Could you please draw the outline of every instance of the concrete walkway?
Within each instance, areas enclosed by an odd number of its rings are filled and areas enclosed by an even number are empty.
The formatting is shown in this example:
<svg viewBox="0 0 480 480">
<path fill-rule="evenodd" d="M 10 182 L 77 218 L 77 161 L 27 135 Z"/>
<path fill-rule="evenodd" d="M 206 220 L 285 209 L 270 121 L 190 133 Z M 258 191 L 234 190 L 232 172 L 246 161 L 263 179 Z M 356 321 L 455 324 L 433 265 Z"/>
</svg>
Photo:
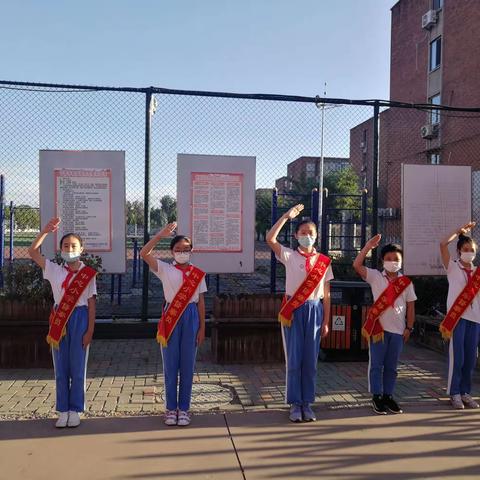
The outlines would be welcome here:
<svg viewBox="0 0 480 480">
<path fill-rule="evenodd" d="M 92 343 L 87 378 L 87 416 L 141 415 L 158 414 L 163 411 L 163 372 L 158 344 L 153 340 L 97 340 Z M 196 369 L 192 409 L 197 412 L 226 412 L 276 409 L 284 407 L 285 366 L 281 364 L 243 365 L 218 365 L 210 361 L 208 341 L 199 353 Z M 55 385 L 52 369 L 5 370 L 0 370 L 0 419 L 48 418 L 55 415 Z M 404 404 L 446 404 L 446 357 L 410 343 L 402 354 L 396 391 L 397 398 Z M 316 407 L 322 409 L 348 409 L 366 406 L 371 401 L 367 389 L 367 362 L 358 362 L 320 362 L 318 370 Z M 476 373 L 474 385 L 480 388 L 480 379 Z"/>
<path fill-rule="evenodd" d="M 207 414 L 196 416 L 190 428 L 165 427 L 158 416 L 95 418 L 87 419 L 76 429 L 55 430 L 51 420 L 0 421 L 0 479 L 38 480 L 55 478 L 103 480 L 108 479 L 220 479 L 225 480 L 248 479 L 352 479 L 356 480 L 453 479 L 478 479 L 480 474 L 480 414 L 476 411 L 457 412 L 438 406 L 418 405 L 412 407 L 403 415 L 374 416 L 368 409 L 322 410 L 317 423 L 290 424 L 286 419 L 286 412 L 274 410 L 243 413 Z"/>
</svg>

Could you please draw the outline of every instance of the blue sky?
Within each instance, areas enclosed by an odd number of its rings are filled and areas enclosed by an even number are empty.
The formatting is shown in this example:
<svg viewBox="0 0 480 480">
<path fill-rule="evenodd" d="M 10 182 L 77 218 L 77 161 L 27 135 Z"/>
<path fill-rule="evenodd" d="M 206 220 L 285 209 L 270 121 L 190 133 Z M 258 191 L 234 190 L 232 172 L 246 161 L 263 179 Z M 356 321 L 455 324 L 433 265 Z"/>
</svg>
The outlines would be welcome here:
<svg viewBox="0 0 480 480">
<path fill-rule="evenodd" d="M 0 1 L 0 51 L 2 79 L 119 86 L 146 86 L 151 85 L 183 89 L 310 95 L 320 94 L 326 81 L 328 96 L 355 98 L 387 98 L 389 85 L 390 9 L 396 0 L 115 0 L 85 0 L 81 2 L 49 0 Z"/>
<path fill-rule="evenodd" d="M 322 94 L 327 81 L 327 96 L 360 99 L 389 97 L 390 9 L 395 0 L 159 0 L 85 0 L 81 2 L 49 0 L 24 0 L 16 2 L 0 0 L 0 78 L 6 80 L 115 86 L 158 86 L 178 89 L 287 94 L 312 96 Z M 176 153 L 251 155 L 257 156 L 257 186 L 271 188 L 275 179 L 286 174 L 286 165 L 300 155 L 320 155 L 320 111 L 312 104 L 294 104 L 162 96 L 152 125 L 152 200 L 155 204 L 164 193 L 176 194 Z M 143 199 L 143 96 L 109 93 L 41 93 L 1 89 L 0 94 L 0 123 L 6 127 L 0 131 L 0 170 L 7 175 L 9 198 L 18 203 L 38 203 L 38 149 L 115 149 L 127 151 L 127 199 Z M 349 157 L 349 129 L 371 116 L 370 108 L 343 106 L 329 109 L 325 117 L 325 155 Z"/>
</svg>

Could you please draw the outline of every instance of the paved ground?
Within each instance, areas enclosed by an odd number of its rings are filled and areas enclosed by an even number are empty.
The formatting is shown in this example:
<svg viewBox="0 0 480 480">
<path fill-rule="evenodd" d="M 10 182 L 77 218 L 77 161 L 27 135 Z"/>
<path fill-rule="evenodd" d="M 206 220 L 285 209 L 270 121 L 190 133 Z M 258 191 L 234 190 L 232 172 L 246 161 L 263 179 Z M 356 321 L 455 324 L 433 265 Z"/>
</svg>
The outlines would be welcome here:
<svg viewBox="0 0 480 480">
<path fill-rule="evenodd" d="M 455 412 L 437 405 L 433 408 L 424 404 L 414 406 L 404 415 L 375 416 L 365 409 L 353 409 L 340 412 L 333 410 L 322 412 L 321 420 L 315 423 L 293 424 L 286 422 L 284 411 L 277 411 L 199 415 L 189 428 L 164 427 L 159 416 L 86 419 L 79 428 L 59 431 L 53 428 L 50 420 L 0 421 L 0 479 L 38 480 L 55 478 L 82 479 L 189 479 L 253 480 L 260 479 L 350 479 L 354 480 L 457 479 L 478 479 L 480 470 L 480 415 L 473 411 Z"/>
<path fill-rule="evenodd" d="M 161 357 L 157 343 L 153 340 L 97 340 L 92 344 L 89 363 L 87 383 L 87 416 L 100 416 L 160 413 L 163 409 L 163 385 Z M 209 346 L 207 342 L 199 353 L 193 395 L 193 410 L 197 412 L 216 411 L 225 412 L 276 409 L 284 407 L 284 392 L 285 370 L 283 364 L 261 365 L 217 365 L 209 361 Z M 0 370 L 0 419 L 31 418 L 54 417 L 55 394 L 52 369 L 31 369 L 27 370 Z M 398 399 L 405 405 L 426 404 L 445 404 L 447 400 L 445 391 L 446 361 L 442 355 L 410 344 L 403 354 L 399 369 L 399 377 L 396 390 Z M 367 405 L 370 397 L 366 390 L 366 362 L 319 363 L 316 405 L 317 409 L 353 409 Z M 480 385 L 480 380 L 477 373 L 476 385 Z"/>
</svg>

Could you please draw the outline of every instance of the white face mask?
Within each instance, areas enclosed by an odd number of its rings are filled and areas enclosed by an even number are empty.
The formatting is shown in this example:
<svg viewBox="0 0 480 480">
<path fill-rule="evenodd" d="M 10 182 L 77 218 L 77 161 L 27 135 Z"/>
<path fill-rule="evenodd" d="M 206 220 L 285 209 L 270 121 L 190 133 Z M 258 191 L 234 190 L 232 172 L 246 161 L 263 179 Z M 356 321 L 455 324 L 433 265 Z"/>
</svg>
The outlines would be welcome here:
<svg viewBox="0 0 480 480">
<path fill-rule="evenodd" d="M 385 260 L 384 265 L 385 270 L 391 273 L 395 273 L 399 271 L 400 270 L 402 266 L 402 262 L 400 261 L 386 261 Z"/>
<path fill-rule="evenodd" d="M 79 260 L 81 253 L 77 252 L 63 252 L 62 250 L 61 254 L 61 258 L 66 262 L 69 263 L 73 263 Z"/>
<path fill-rule="evenodd" d="M 178 264 L 182 264 L 189 263 L 191 255 L 191 253 L 189 252 L 173 252 L 173 255 L 175 260 Z"/>
<path fill-rule="evenodd" d="M 316 238 L 312 236 L 308 235 L 303 235 L 305 236 L 298 236 L 298 238 L 297 239 L 300 245 L 305 248 L 308 248 L 314 245 Z"/>
<path fill-rule="evenodd" d="M 461 253 L 460 257 L 463 262 L 468 263 L 472 263 L 475 258 L 476 254 L 475 252 L 461 252 Z"/>
</svg>

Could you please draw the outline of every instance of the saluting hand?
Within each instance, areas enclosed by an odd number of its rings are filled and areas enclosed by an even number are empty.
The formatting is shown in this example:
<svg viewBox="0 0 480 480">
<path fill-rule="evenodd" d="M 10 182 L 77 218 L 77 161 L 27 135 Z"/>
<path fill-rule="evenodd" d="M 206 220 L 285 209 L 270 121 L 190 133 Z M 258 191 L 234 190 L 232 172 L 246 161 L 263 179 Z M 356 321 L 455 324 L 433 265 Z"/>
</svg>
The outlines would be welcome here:
<svg viewBox="0 0 480 480">
<path fill-rule="evenodd" d="M 304 209 L 304 205 L 302 204 L 297 204 L 286 212 L 285 216 L 290 220 L 298 216 L 303 209 Z"/>
<path fill-rule="evenodd" d="M 49 221 L 44 227 L 42 231 L 44 233 L 51 233 L 57 231 L 60 223 L 61 223 L 61 221 L 60 217 L 54 217 L 49 220 Z"/>
<path fill-rule="evenodd" d="M 462 234 L 464 235 L 468 233 L 476 224 L 475 222 L 471 221 L 459 228 L 458 232 L 458 235 Z"/>
<path fill-rule="evenodd" d="M 370 250 L 376 248 L 380 244 L 381 238 L 381 234 L 377 234 L 369 240 L 368 241 L 366 245 Z"/>
<path fill-rule="evenodd" d="M 177 223 L 176 222 L 172 222 L 172 223 L 167 224 L 161 231 L 157 233 L 157 237 L 161 238 L 162 237 L 168 237 L 173 236 L 173 234 L 177 227 Z"/>
</svg>

